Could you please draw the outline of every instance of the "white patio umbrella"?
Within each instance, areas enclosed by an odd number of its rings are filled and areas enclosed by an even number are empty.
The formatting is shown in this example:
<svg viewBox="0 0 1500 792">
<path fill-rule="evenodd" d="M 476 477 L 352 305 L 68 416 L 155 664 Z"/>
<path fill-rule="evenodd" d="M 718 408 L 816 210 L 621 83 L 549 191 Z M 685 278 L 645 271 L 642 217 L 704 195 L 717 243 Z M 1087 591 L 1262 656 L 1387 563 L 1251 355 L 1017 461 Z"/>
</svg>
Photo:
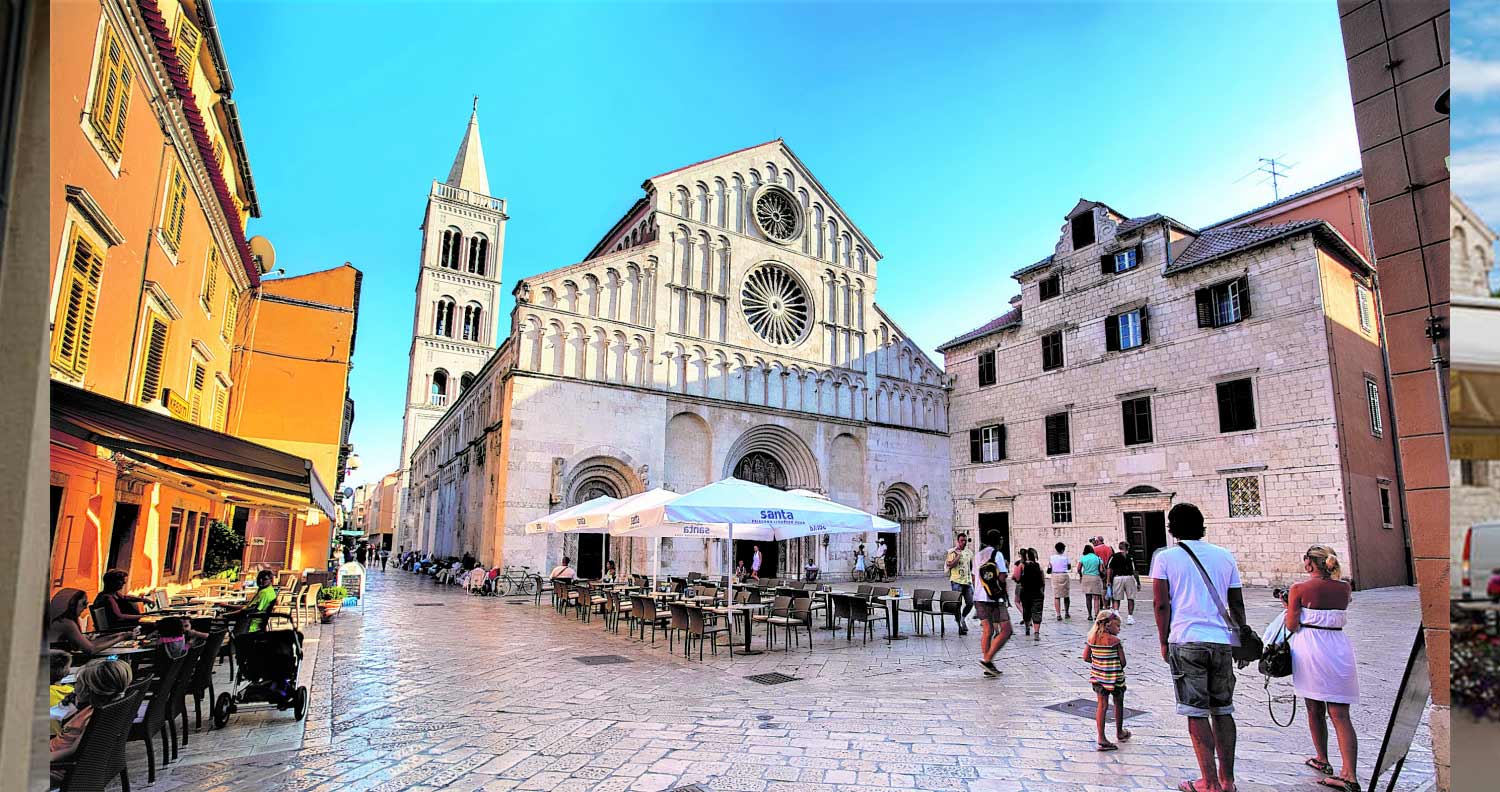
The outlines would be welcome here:
<svg viewBox="0 0 1500 792">
<path fill-rule="evenodd" d="M 536 534 L 554 532 L 565 530 L 564 525 L 574 529 L 578 527 L 574 520 L 579 516 L 587 513 L 599 506 L 605 506 L 618 502 L 619 499 L 608 496 L 600 496 L 527 523 L 524 530 L 528 534 Z"/>
<path fill-rule="evenodd" d="M 651 508 L 620 515 L 623 522 L 611 521 L 611 532 L 620 535 L 720 537 L 733 541 L 737 533 L 743 538 L 770 540 L 797 538 L 814 535 L 875 531 L 900 532 L 899 524 L 852 507 L 732 478 L 726 478 Z M 732 604 L 734 576 L 730 573 L 727 596 Z"/>
</svg>

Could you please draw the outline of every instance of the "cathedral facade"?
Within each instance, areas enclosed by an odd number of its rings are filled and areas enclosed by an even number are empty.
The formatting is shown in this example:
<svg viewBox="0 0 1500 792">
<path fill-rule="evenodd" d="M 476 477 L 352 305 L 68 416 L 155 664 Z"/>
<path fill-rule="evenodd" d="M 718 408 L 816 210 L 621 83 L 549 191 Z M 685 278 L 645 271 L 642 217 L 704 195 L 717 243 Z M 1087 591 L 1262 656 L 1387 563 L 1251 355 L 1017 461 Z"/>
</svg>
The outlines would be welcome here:
<svg viewBox="0 0 1500 792">
<path fill-rule="evenodd" d="M 447 556 L 471 552 L 485 564 L 549 568 L 566 553 L 585 576 L 596 574 L 612 559 L 625 571 L 650 573 L 647 541 L 596 536 L 525 535 L 525 522 L 599 495 L 622 497 L 662 485 L 681 493 L 730 475 L 782 488 L 805 488 L 900 522 L 902 532 L 886 537 L 896 569 L 905 574 L 938 572 L 952 539 L 946 377 L 874 300 L 881 254 L 780 139 L 648 178 L 642 196 L 580 261 L 519 281 L 506 338 L 409 452 L 410 480 L 400 545 Z M 785 574 L 812 559 L 832 578 L 847 577 L 858 543 L 874 544 L 874 533 L 763 544 L 769 574 Z M 726 553 L 717 542 L 663 540 L 660 571 L 722 570 Z M 736 543 L 735 558 L 749 555 L 749 543 Z"/>
</svg>

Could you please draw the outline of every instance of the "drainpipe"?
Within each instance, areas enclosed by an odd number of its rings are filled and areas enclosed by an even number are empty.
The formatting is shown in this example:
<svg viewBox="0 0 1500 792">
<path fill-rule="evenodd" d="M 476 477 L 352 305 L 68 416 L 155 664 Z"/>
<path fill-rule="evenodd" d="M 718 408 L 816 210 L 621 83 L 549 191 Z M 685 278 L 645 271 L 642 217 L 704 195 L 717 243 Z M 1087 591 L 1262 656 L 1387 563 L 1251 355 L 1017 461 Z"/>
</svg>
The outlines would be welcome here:
<svg viewBox="0 0 1500 792">
<path fill-rule="evenodd" d="M 1367 193 L 1362 187 L 1358 191 L 1362 218 L 1364 222 L 1366 255 L 1371 264 L 1373 289 L 1376 313 L 1379 317 L 1379 332 L 1383 371 L 1382 375 L 1389 408 L 1391 429 L 1389 436 L 1394 458 L 1396 479 L 1394 488 L 1400 510 L 1400 523 L 1405 551 L 1404 560 L 1408 585 L 1415 581 L 1402 456 L 1399 444 L 1398 421 L 1387 339 L 1387 330 L 1375 254 L 1373 248 L 1373 238 L 1368 209 Z M 1446 395 L 1443 389 L 1439 371 L 1439 402 L 1445 421 L 1447 416 Z M 1435 367 L 1437 363 L 1437 346 L 1435 340 L 1433 346 Z"/>
</svg>

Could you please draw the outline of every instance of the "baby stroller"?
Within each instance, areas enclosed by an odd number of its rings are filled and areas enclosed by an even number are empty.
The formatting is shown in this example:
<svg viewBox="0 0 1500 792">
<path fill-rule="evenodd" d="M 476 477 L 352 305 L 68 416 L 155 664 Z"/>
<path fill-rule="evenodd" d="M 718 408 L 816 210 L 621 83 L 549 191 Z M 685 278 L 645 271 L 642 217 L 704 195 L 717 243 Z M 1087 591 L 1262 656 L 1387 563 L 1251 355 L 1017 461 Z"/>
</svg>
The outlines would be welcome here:
<svg viewBox="0 0 1500 792">
<path fill-rule="evenodd" d="M 300 720 L 305 716 L 308 698 L 307 687 L 296 685 L 303 656 L 303 636 L 288 613 L 271 612 L 253 619 L 264 619 L 263 629 L 234 635 L 234 652 L 238 662 L 232 687 L 233 693 L 225 692 L 219 695 L 212 708 L 212 718 L 215 728 L 222 728 L 240 704 L 265 703 L 274 705 L 278 710 L 293 709 L 295 719 Z M 269 630 L 272 619 L 286 619 L 291 629 Z"/>
</svg>

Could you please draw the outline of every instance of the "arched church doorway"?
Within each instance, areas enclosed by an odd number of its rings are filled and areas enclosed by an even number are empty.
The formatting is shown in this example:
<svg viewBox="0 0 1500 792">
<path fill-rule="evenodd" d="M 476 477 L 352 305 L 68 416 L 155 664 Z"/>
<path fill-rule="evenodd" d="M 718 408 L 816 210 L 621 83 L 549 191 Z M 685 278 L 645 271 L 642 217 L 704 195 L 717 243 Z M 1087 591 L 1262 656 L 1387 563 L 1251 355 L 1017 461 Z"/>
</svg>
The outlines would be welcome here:
<svg viewBox="0 0 1500 792">
<path fill-rule="evenodd" d="M 580 464 L 574 474 L 568 490 L 567 505 L 572 506 L 603 496 L 621 498 L 630 494 L 630 482 L 624 478 L 619 469 L 624 465 L 599 457 Z M 603 576 L 604 568 L 610 557 L 610 550 L 607 534 L 591 533 L 568 534 L 565 540 L 565 550 L 569 543 L 574 543 L 573 564 L 580 578 L 597 579 Z"/>
<path fill-rule="evenodd" d="M 781 490 L 788 489 L 788 477 L 784 466 L 773 455 L 760 451 L 753 451 L 746 454 L 735 464 L 732 475 L 736 478 Z M 742 562 L 747 570 L 752 568 L 754 550 L 758 544 L 762 557 L 759 576 L 765 578 L 778 576 L 781 542 L 762 542 L 742 540 L 734 540 L 734 570 Z"/>
</svg>

